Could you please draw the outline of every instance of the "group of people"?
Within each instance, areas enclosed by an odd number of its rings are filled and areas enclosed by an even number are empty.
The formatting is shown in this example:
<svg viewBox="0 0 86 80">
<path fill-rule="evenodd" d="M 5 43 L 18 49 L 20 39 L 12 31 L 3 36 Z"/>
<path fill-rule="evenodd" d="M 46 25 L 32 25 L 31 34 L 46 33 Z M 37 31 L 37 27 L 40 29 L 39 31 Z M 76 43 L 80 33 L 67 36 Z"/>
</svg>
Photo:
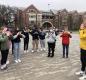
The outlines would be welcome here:
<svg viewBox="0 0 86 80">
<path fill-rule="evenodd" d="M 17 63 L 21 62 L 20 55 L 20 46 L 21 38 L 23 38 L 24 42 L 24 53 L 28 53 L 29 52 L 28 50 L 28 46 L 30 41 L 29 40 L 29 35 L 33 36 L 32 37 L 32 46 L 33 44 L 32 49 L 32 53 L 34 52 L 38 52 L 40 51 L 39 48 L 39 41 L 40 43 L 41 51 L 44 51 L 46 50 L 45 45 L 45 40 L 47 37 L 48 51 L 48 56 L 46 57 L 54 57 L 54 53 L 56 44 L 56 39 L 57 41 L 56 37 L 58 34 L 58 30 L 56 30 L 52 28 L 51 28 L 47 31 L 46 31 L 42 28 L 38 29 L 35 25 L 32 30 L 29 30 L 26 26 L 24 30 L 19 30 L 18 28 L 13 30 L 14 31 L 10 31 L 6 26 L 4 27 L 2 27 L 2 32 L 0 34 L 0 43 L 1 59 L 1 70 L 2 70 L 6 69 L 8 64 L 9 64 L 8 58 L 9 50 L 11 47 L 10 47 L 12 44 L 12 53 L 14 57 L 14 62 Z M 66 58 L 68 58 L 68 52 L 71 35 L 70 32 L 65 29 L 61 34 L 60 38 L 61 37 L 62 37 L 63 53 L 63 58 L 65 58 L 65 54 L 66 54 Z"/>
<path fill-rule="evenodd" d="M 2 70 L 6 69 L 8 64 L 9 64 L 8 57 L 10 46 L 11 44 L 12 46 L 12 53 L 14 57 L 14 62 L 17 63 L 21 62 L 20 57 L 20 46 L 21 38 L 25 39 L 24 40 L 24 53 L 30 52 L 28 50 L 28 45 L 30 41 L 29 40 L 29 35 L 33 36 L 32 37 L 32 43 L 33 47 L 32 48 L 32 52 L 39 52 L 39 47 L 38 45 L 40 40 L 40 43 L 41 51 L 44 50 L 44 51 L 46 50 L 45 45 L 45 40 L 47 37 L 48 52 L 48 56 L 46 57 L 54 57 L 54 54 L 56 43 L 57 38 L 56 37 L 58 34 L 58 30 L 55 30 L 51 28 L 47 31 L 46 32 L 43 28 L 39 29 L 35 26 L 32 30 L 28 30 L 28 29 L 26 26 L 25 29 L 22 31 L 18 29 L 14 29 L 12 32 L 6 27 L 2 27 L 2 32 L 0 34 L 0 44 L 1 60 L 1 70 Z M 81 66 L 81 70 L 80 72 L 76 72 L 76 75 L 80 75 L 82 76 L 78 79 L 81 80 L 85 80 L 86 78 L 86 71 L 85 73 L 86 65 L 86 18 L 82 20 L 84 21 L 83 22 L 80 27 L 80 50 L 81 56 L 80 54 Z M 60 36 L 62 39 L 63 52 L 63 56 L 61 57 L 66 58 L 64 57 L 68 58 L 69 50 L 70 38 L 72 38 L 72 36 L 70 32 L 68 30 L 66 25 L 64 31 L 62 31 Z"/>
</svg>

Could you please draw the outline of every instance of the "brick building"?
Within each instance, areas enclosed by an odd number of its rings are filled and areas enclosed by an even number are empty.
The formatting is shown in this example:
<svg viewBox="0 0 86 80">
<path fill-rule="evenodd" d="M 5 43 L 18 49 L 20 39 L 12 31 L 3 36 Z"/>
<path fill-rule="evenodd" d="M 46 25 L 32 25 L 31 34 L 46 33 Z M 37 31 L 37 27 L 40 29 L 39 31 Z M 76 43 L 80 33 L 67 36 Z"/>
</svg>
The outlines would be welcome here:
<svg viewBox="0 0 86 80">
<path fill-rule="evenodd" d="M 18 17 L 17 22 L 18 24 L 19 22 L 21 27 L 29 26 L 27 27 L 32 27 L 34 24 L 38 26 L 39 27 L 49 28 L 50 27 L 55 27 L 60 29 L 64 29 L 67 25 L 69 27 L 67 28 L 71 30 L 75 30 L 79 29 L 79 27 L 82 22 L 82 18 L 85 13 L 83 14 L 84 13 L 79 13 L 76 11 L 72 11 L 68 12 L 66 9 L 60 10 L 56 11 L 58 10 L 53 11 L 55 10 L 46 11 L 42 11 L 37 9 L 34 5 L 31 5 L 25 9 L 20 9 L 22 10 L 18 11 L 17 15 L 18 16 L 17 19 Z"/>
</svg>

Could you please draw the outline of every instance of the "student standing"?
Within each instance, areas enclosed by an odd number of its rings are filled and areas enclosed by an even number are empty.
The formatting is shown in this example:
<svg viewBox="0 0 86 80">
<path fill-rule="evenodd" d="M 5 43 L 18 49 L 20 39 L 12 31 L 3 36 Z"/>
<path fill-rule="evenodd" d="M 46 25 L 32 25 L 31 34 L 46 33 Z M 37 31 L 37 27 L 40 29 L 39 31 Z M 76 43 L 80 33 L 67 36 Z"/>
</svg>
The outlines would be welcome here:
<svg viewBox="0 0 86 80">
<path fill-rule="evenodd" d="M 9 40 L 8 36 L 6 32 L 7 29 L 5 27 L 0 36 L 0 40 L 1 46 L 0 44 L 1 54 L 1 70 L 3 70 L 7 68 L 7 64 L 6 64 L 8 56 L 9 50 L 9 45 L 10 47 Z"/>
<path fill-rule="evenodd" d="M 85 19 L 84 19 L 82 24 L 80 28 L 80 49 L 81 55 L 80 56 L 81 60 L 80 58 L 81 62 L 81 71 L 77 72 L 76 71 L 76 75 L 81 75 L 83 76 L 78 79 L 81 80 L 85 80 L 86 78 L 86 16 Z"/>
<path fill-rule="evenodd" d="M 28 52 L 28 48 L 29 40 L 29 33 L 28 28 L 25 27 L 23 34 L 25 36 L 24 41 L 24 53 Z"/>
<path fill-rule="evenodd" d="M 36 50 L 38 53 L 39 51 L 38 47 L 39 43 L 39 31 L 37 27 L 38 26 L 34 26 L 34 28 L 31 32 L 32 38 L 32 43 L 33 47 L 32 52 L 34 52 Z"/>
<path fill-rule="evenodd" d="M 40 40 L 41 51 L 44 50 L 45 50 L 45 38 L 46 34 L 44 30 L 43 29 L 42 27 L 40 30 L 39 36 Z"/>
<path fill-rule="evenodd" d="M 24 37 L 22 38 L 26 37 L 22 34 L 21 33 L 20 31 L 15 29 L 15 31 L 13 35 L 13 44 L 14 42 L 13 49 L 14 59 L 15 63 L 21 62 L 20 57 L 20 42 L 21 42 L 20 38 Z"/>
<path fill-rule="evenodd" d="M 62 37 L 62 41 L 63 51 L 63 58 L 65 58 L 65 54 L 66 54 L 66 58 L 68 58 L 69 53 L 69 49 L 70 39 L 72 36 L 71 36 L 69 31 L 65 30 L 66 31 L 63 31 L 60 37 Z"/>
<path fill-rule="evenodd" d="M 48 33 L 47 39 L 49 40 L 47 40 L 48 46 L 48 57 L 54 57 L 55 46 L 56 40 L 55 32 L 51 29 Z"/>
</svg>

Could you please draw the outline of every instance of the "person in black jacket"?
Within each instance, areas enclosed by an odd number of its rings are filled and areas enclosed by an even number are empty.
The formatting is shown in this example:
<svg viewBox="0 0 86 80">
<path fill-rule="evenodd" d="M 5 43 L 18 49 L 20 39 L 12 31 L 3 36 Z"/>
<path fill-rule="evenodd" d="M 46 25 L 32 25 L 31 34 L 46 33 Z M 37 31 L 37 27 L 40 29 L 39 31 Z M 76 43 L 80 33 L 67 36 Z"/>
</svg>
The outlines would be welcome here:
<svg viewBox="0 0 86 80">
<path fill-rule="evenodd" d="M 40 30 L 39 36 L 40 40 L 41 51 L 44 50 L 45 50 L 45 38 L 46 34 L 44 30 L 43 29 L 42 27 Z"/>
<path fill-rule="evenodd" d="M 33 30 L 31 32 L 33 42 L 32 43 L 33 47 L 32 51 L 33 53 L 36 49 L 37 52 L 39 52 L 38 48 L 39 40 L 39 31 L 37 27 L 35 26 Z"/>
<path fill-rule="evenodd" d="M 25 35 L 24 42 L 24 53 L 28 52 L 28 48 L 29 40 L 29 32 L 27 27 L 26 26 L 23 32 L 24 37 Z"/>
</svg>

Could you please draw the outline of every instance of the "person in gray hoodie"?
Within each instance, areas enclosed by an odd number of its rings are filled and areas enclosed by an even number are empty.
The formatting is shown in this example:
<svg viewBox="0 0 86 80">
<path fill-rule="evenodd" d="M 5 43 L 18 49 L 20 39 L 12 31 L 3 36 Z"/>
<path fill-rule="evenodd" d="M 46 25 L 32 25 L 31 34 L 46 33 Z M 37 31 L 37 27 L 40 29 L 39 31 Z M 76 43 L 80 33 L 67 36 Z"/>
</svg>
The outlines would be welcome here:
<svg viewBox="0 0 86 80">
<path fill-rule="evenodd" d="M 55 45 L 56 41 L 56 37 L 55 32 L 51 29 L 48 33 L 47 39 L 48 37 L 47 41 L 48 45 L 48 57 L 54 57 Z"/>
</svg>

